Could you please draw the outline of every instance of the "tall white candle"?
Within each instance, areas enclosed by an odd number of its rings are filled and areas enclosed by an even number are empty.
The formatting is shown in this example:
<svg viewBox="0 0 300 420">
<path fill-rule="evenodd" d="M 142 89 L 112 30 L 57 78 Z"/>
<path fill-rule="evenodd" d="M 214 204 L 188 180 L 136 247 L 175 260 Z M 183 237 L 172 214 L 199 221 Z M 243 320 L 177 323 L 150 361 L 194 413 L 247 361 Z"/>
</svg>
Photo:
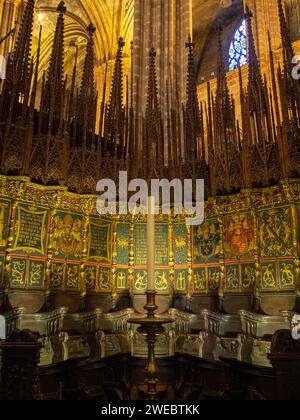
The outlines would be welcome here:
<svg viewBox="0 0 300 420">
<path fill-rule="evenodd" d="M 148 291 L 155 291 L 155 213 L 155 198 L 151 196 L 148 199 L 148 204 L 147 227 L 147 255 L 148 277 Z"/>
</svg>

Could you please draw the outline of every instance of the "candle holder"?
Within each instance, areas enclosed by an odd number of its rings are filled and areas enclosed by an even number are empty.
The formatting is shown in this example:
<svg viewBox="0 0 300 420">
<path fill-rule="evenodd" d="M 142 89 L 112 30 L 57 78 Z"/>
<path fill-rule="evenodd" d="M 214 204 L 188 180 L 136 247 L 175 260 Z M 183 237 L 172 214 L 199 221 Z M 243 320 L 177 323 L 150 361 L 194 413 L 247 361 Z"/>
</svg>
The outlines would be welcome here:
<svg viewBox="0 0 300 420">
<path fill-rule="evenodd" d="M 148 356 L 146 368 L 146 376 L 145 380 L 146 390 L 145 392 L 141 391 L 143 393 L 147 400 L 158 400 L 159 392 L 157 388 L 159 381 L 159 376 L 158 378 L 159 370 L 155 355 L 155 348 L 157 337 L 161 335 L 165 332 L 164 325 L 173 323 L 173 319 L 169 318 L 159 317 L 154 314 L 158 308 L 155 301 L 156 295 L 156 291 L 147 291 L 146 294 L 147 298 L 147 302 L 144 308 L 147 312 L 147 317 L 129 320 L 130 324 L 140 325 L 138 332 L 146 337 L 148 348 Z"/>
</svg>

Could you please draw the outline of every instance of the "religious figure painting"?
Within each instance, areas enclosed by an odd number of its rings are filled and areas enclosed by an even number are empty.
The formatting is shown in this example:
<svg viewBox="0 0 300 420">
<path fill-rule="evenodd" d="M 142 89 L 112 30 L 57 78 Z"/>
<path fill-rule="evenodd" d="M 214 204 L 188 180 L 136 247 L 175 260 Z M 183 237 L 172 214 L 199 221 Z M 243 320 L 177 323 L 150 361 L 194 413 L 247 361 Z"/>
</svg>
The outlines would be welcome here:
<svg viewBox="0 0 300 420">
<path fill-rule="evenodd" d="M 52 241 L 53 248 L 54 254 L 57 257 L 75 259 L 80 259 L 82 251 L 82 220 L 78 217 L 73 216 L 69 214 L 64 215 L 62 214 L 56 217 L 54 221 L 54 231 Z"/>
<path fill-rule="evenodd" d="M 194 290 L 196 294 L 199 293 L 206 291 L 207 287 L 206 272 L 205 268 L 196 268 L 198 269 L 194 269 Z"/>
<path fill-rule="evenodd" d="M 284 208 L 277 208 L 264 211 L 259 213 L 258 219 L 260 248 L 261 257 L 283 257 L 292 255 L 293 251 L 293 233 L 291 217 L 291 211 L 289 207 Z"/>
</svg>

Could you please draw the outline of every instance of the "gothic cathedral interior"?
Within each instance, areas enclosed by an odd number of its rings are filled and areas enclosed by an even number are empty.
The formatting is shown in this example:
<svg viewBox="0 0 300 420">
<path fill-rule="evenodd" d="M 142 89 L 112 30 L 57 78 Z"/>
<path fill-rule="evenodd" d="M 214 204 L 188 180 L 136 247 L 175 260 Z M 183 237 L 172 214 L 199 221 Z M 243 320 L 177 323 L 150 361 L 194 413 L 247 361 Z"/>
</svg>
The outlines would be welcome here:
<svg viewBox="0 0 300 420">
<path fill-rule="evenodd" d="M 299 400 L 300 359 L 300 0 L 64 0 L 0 0 L 0 400 L 197 401 L 210 400 Z"/>
</svg>

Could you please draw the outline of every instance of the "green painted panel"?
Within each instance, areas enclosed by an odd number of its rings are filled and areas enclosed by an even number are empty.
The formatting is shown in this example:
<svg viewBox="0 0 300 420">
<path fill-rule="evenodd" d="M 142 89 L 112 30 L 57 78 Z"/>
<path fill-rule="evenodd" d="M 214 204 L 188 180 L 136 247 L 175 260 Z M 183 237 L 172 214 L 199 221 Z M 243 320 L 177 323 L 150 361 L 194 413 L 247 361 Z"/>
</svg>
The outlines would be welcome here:
<svg viewBox="0 0 300 420">
<path fill-rule="evenodd" d="M 37 261 L 30 261 L 29 264 L 29 282 L 28 284 L 29 288 L 40 289 L 42 289 L 44 285 L 45 271 L 45 262 Z"/>
<path fill-rule="evenodd" d="M 194 271 L 194 290 L 196 294 L 199 293 L 206 291 L 207 285 L 206 275 L 206 271 L 205 268 L 196 268 L 192 271 Z"/>
<path fill-rule="evenodd" d="M 54 289 L 61 289 L 63 286 L 64 277 L 65 265 L 62 263 L 52 263 L 51 270 L 50 283 L 50 287 Z"/>
<path fill-rule="evenodd" d="M 282 262 L 279 264 L 280 274 L 280 281 L 282 289 L 293 289 L 296 287 L 297 279 L 297 275 L 296 266 L 294 262 L 295 261 L 284 261 L 286 262 Z"/>
<path fill-rule="evenodd" d="M 251 259 L 255 257 L 255 224 L 254 217 L 249 213 L 240 213 L 224 217 L 224 244 L 225 260 L 236 260 Z"/>
<path fill-rule="evenodd" d="M 183 265 L 187 264 L 188 256 L 188 234 L 187 229 L 185 224 L 175 224 L 174 227 L 174 258 L 175 264 L 179 265 Z"/>
<path fill-rule="evenodd" d="M 144 293 L 147 289 L 147 279 L 148 281 L 147 275 L 147 271 L 145 270 L 135 270 L 134 273 L 134 288 L 136 292 L 140 293 Z"/>
<path fill-rule="evenodd" d="M 188 285 L 188 270 L 184 269 L 176 269 L 175 272 L 175 282 L 174 287 L 175 285 L 175 291 L 182 293 L 184 293 L 187 291 Z"/>
<path fill-rule="evenodd" d="M 80 266 L 78 265 L 72 264 L 68 264 L 66 267 L 65 287 L 68 289 L 74 289 L 78 290 L 79 288 L 80 270 Z"/>
<path fill-rule="evenodd" d="M 86 266 L 85 268 L 85 272 L 86 286 L 87 290 L 92 291 L 96 289 L 97 281 L 97 267 L 95 266 Z"/>
<path fill-rule="evenodd" d="M 44 208 L 32 206 L 26 204 L 22 204 L 16 208 L 15 231 L 13 249 L 14 254 L 23 254 L 39 256 L 45 256 L 47 252 L 48 214 L 48 210 Z"/>
<path fill-rule="evenodd" d="M 242 285 L 243 289 L 252 289 L 255 284 L 256 278 L 256 268 L 255 264 L 243 264 L 242 267 Z"/>
<path fill-rule="evenodd" d="M 53 248 L 54 257 L 57 259 L 65 259 L 71 261 L 77 260 L 77 261 L 81 259 L 83 242 L 82 244 L 82 233 L 83 217 L 80 215 L 67 213 L 58 211 L 54 219 L 54 228 L 52 244 Z"/>
<path fill-rule="evenodd" d="M 262 289 L 274 289 L 277 287 L 276 270 L 276 264 L 271 262 L 267 262 L 269 263 L 263 263 L 262 266 Z"/>
<path fill-rule="evenodd" d="M 26 259 L 18 258 L 12 258 L 11 263 L 11 275 L 10 284 L 12 288 L 25 288 L 26 286 L 26 280 L 25 275 L 26 277 Z"/>
<path fill-rule="evenodd" d="M 209 290 L 213 291 L 218 289 L 220 285 L 221 273 L 220 268 L 218 267 L 209 267 L 208 270 L 208 282 Z"/>
<path fill-rule="evenodd" d="M 5 250 L 6 247 L 9 228 L 10 210 L 10 202 L 6 200 L 2 199 L 0 199 L 0 250 Z"/>
<path fill-rule="evenodd" d="M 88 260 L 98 262 L 110 262 L 111 258 L 111 224 L 104 223 L 100 220 L 95 218 L 91 218 L 89 228 L 89 235 Z"/>
<path fill-rule="evenodd" d="M 117 269 L 116 279 L 117 283 L 117 288 L 119 291 L 123 291 L 128 289 L 129 286 L 128 281 L 128 270 L 124 269 Z"/>
<path fill-rule="evenodd" d="M 99 291 L 107 293 L 111 291 L 111 272 L 110 268 L 104 267 L 100 267 L 100 269 L 98 281 L 98 287 Z"/>
<path fill-rule="evenodd" d="M 284 208 L 279 208 L 263 211 L 258 213 L 258 227 L 259 231 L 260 253 L 262 258 L 271 257 L 271 258 L 278 257 L 293 256 L 293 231 L 292 227 L 291 210 L 289 206 Z"/>
<path fill-rule="evenodd" d="M 240 269 L 238 265 L 231 265 L 226 267 L 226 288 L 230 290 L 240 289 Z"/>
</svg>

